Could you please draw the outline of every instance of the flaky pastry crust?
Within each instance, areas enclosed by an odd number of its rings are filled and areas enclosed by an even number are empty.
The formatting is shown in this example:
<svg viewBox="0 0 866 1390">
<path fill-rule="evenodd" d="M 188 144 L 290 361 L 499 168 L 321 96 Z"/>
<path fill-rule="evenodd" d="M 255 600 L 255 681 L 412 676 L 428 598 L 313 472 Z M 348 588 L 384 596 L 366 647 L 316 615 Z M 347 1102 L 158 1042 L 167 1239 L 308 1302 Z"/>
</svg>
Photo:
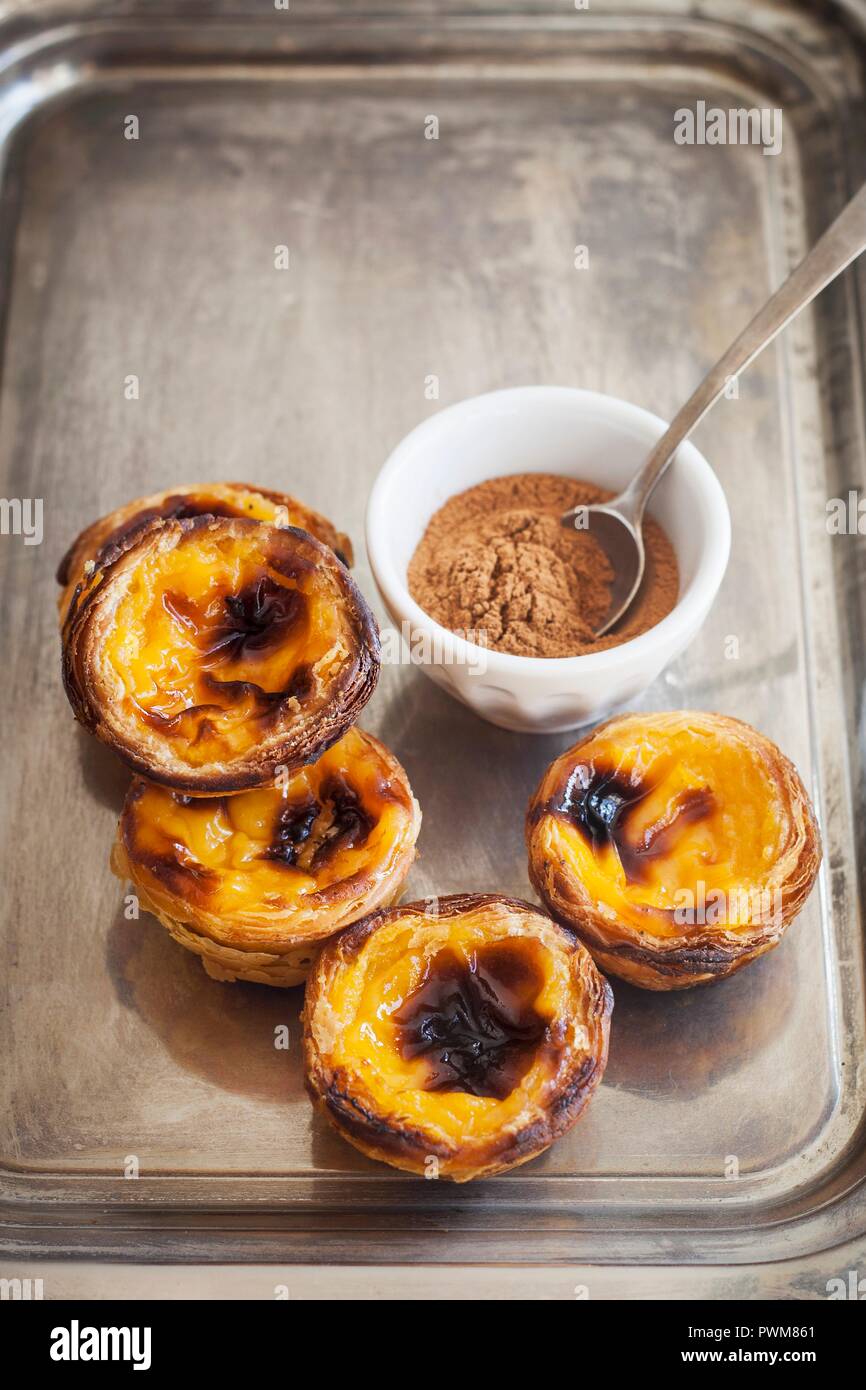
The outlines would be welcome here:
<svg viewBox="0 0 866 1390">
<path fill-rule="evenodd" d="M 134 779 L 125 803 L 112 856 L 112 868 L 120 879 L 133 883 L 142 905 L 156 915 L 177 942 L 200 956 L 208 973 L 219 980 L 245 980 L 284 986 L 303 982 L 320 942 L 380 906 L 394 901 L 413 861 L 421 816 L 404 770 L 391 752 L 371 735 L 353 728 L 318 760 L 279 786 L 218 798 L 188 798 L 141 779 Z"/>
<path fill-rule="evenodd" d="M 334 552 L 304 531 L 245 519 L 217 519 L 207 515 L 193 519 L 154 521 L 101 552 L 100 565 L 77 590 L 62 629 L 64 684 L 76 717 L 136 771 L 154 781 L 192 795 L 207 795 L 267 785 L 320 756 L 357 718 L 375 688 L 379 665 L 378 630 L 368 605 Z"/>
<path fill-rule="evenodd" d="M 670 991 L 727 977 L 776 945 L 812 890 L 821 860 L 820 835 L 810 802 L 796 769 L 775 744 L 742 721 L 716 714 L 681 711 L 656 714 L 628 714 L 606 721 L 550 765 L 530 803 L 526 826 L 530 879 L 552 915 L 579 934 L 602 969 L 645 988 Z"/>
<path fill-rule="evenodd" d="M 80 533 L 66 552 L 57 570 L 57 581 L 62 586 L 59 609 L 61 627 L 77 588 L 86 580 L 91 569 L 99 566 L 102 549 L 122 546 L 140 530 L 155 520 L 187 519 L 208 514 L 226 518 L 244 517 L 281 526 L 291 526 L 306 531 L 331 548 L 347 566 L 353 563 L 352 545 L 347 535 L 338 532 L 329 520 L 288 494 L 243 483 L 184 484 L 132 501 L 94 522 Z"/>
<path fill-rule="evenodd" d="M 613 995 L 583 947 L 572 935 L 528 903 L 494 894 L 450 896 L 376 912 L 326 945 L 311 974 L 305 996 L 305 1060 L 308 1089 L 314 1102 L 343 1137 L 366 1155 L 415 1174 L 464 1181 L 505 1171 L 538 1155 L 573 1125 L 603 1076 Z"/>
</svg>

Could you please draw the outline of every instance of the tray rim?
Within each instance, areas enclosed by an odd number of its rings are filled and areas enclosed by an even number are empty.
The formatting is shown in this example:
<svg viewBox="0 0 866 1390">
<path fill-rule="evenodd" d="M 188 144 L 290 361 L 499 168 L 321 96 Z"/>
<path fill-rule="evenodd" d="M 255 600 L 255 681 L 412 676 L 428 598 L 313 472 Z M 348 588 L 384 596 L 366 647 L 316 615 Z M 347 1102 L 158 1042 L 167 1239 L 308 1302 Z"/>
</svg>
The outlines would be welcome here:
<svg viewBox="0 0 866 1390">
<path fill-rule="evenodd" d="M 47 1176 L 29 1170 L 0 1167 L 0 1220 L 5 1224 L 14 1249 L 16 1245 L 14 1231 L 18 1220 L 26 1214 L 30 1233 L 36 1240 L 36 1248 L 45 1249 L 41 1239 L 42 1233 L 68 1231 L 71 1239 L 83 1215 L 98 1211 L 106 1232 L 135 1229 L 138 1234 L 136 1255 L 141 1256 L 140 1232 L 149 1231 L 154 1237 L 154 1250 L 164 1250 L 163 1241 L 171 1238 L 172 1218 L 176 1213 L 187 1213 L 192 1206 L 201 1215 L 202 1205 L 209 1216 L 222 1207 L 212 1192 L 174 1204 L 172 1188 L 188 1190 L 191 1185 L 206 1187 L 225 1178 L 230 1182 L 237 1181 L 239 1175 L 229 1174 L 210 1177 L 190 1174 L 138 1180 L 135 1202 L 123 1201 L 114 1203 L 108 1192 L 117 1185 L 118 1178 L 105 1179 L 105 1193 L 97 1200 L 89 1199 L 80 1202 L 75 1193 L 79 1175 Z M 829 1201 L 835 1216 L 840 1219 L 842 1229 L 832 1232 L 840 1238 L 866 1236 L 866 1163 L 857 1161 L 866 1157 L 855 1145 L 866 1131 L 865 1114 L 850 1137 L 849 1144 L 828 1172 L 820 1173 L 811 1187 L 821 1183 L 837 1189 Z M 97 19 L 77 24 L 68 23 L 37 30 L 33 36 L 16 44 L 11 51 L 0 55 L 0 81 L 20 64 L 25 68 L 56 47 L 60 49 L 72 39 L 83 38 L 85 28 L 108 35 L 120 33 L 149 33 L 153 26 L 149 20 L 107 17 L 102 13 Z M 41 114 L 86 92 L 110 84 L 112 80 L 128 81 L 131 75 L 148 80 L 148 70 L 138 67 L 113 76 L 100 71 L 98 66 L 76 76 L 73 66 L 59 86 L 49 86 L 28 106 L 20 111 L 18 120 L 1 128 L 7 146 Z M 318 1223 L 323 1215 L 319 1202 L 311 1203 L 303 1196 L 285 1196 L 287 1179 L 262 1177 L 245 1181 L 280 1188 L 282 1199 L 276 1206 L 269 1206 L 267 1196 L 256 1200 L 255 1209 L 268 1217 L 272 1234 L 293 1241 L 296 1236 L 301 1238 L 300 1248 L 305 1256 L 310 1251 L 302 1236 L 316 1230 L 322 1233 Z M 462 32 L 496 32 L 504 25 L 515 33 L 529 25 L 535 27 L 542 23 L 554 31 L 562 27 L 555 17 L 534 12 L 525 16 L 515 15 L 442 16 L 437 22 Z M 692 34 L 727 31 L 731 34 L 738 32 L 738 26 L 713 18 L 668 13 L 657 16 L 620 15 L 630 25 L 641 19 L 640 29 L 660 29 L 673 23 L 685 25 Z M 562 1236 L 578 1246 L 586 1233 L 593 1239 L 607 1227 L 602 1223 L 581 1230 L 566 1222 L 564 1226 L 541 1234 L 537 1263 L 544 1260 L 550 1247 Z M 373 29 L 403 27 L 408 24 L 418 30 L 430 29 L 431 17 L 423 14 L 401 15 L 379 13 L 369 24 L 367 35 Z M 732 1253 L 731 1238 L 740 1229 L 721 1226 L 716 1230 L 702 1226 L 701 1233 L 707 1259 L 716 1251 L 725 1250 L 729 1257 Z M 455 1237 L 471 1250 L 475 1248 L 474 1242 L 480 1238 L 482 1250 L 512 1228 L 478 1230 L 468 1235 L 450 1226 L 447 1239 L 452 1248 Z M 824 81 L 826 74 L 817 70 L 809 75 L 815 80 L 810 89 L 823 105 L 830 97 L 835 105 L 839 97 Z M 314 1221 L 295 1233 L 285 1218 L 293 1214 L 285 1209 L 287 1203 L 299 1203 Z M 317 35 L 332 29 L 328 16 L 321 19 L 301 19 L 298 26 L 304 30 L 304 38 L 314 40 Z M 213 1258 L 214 1243 L 226 1232 L 237 1246 L 233 1220 L 225 1226 L 209 1227 L 208 1258 Z M 802 1231 L 810 1216 L 816 1216 L 820 1207 L 806 1214 L 782 1219 L 782 1224 L 791 1226 L 785 1248 L 790 1252 L 794 1226 Z M 396 1192 L 381 1205 L 358 1201 L 365 1212 L 388 1213 L 400 1203 Z M 774 62 L 784 64 L 784 50 L 761 34 L 756 45 L 767 53 L 772 52 Z M 516 1196 L 510 1201 L 506 1184 L 502 1184 L 496 1200 L 500 1209 L 522 1205 L 530 1198 Z M 341 30 L 368 23 L 360 12 L 349 17 L 331 14 L 330 21 L 339 19 Z M 618 16 L 593 16 L 595 32 L 610 33 Z M 310 1174 L 301 1179 L 305 1183 L 315 1182 L 321 1190 L 330 1180 L 339 1185 L 344 1178 Z M 679 1188 L 689 1184 L 697 1189 L 708 1186 L 701 1178 L 678 1178 L 669 1180 Z M 339 1225 L 329 1235 L 335 1237 L 338 1246 L 347 1239 L 352 1243 L 352 1233 Z M 540 1184 L 550 1185 L 552 1177 L 521 1180 L 520 1190 Z M 356 1186 L 367 1185 L 374 1191 L 382 1184 L 379 1179 L 362 1175 Z M 428 1208 L 434 1220 L 449 1203 L 437 1199 Z M 178 70 L 158 70 L 154 75 L 157 79 L 178 80 Z M 228 34 L 234 29 L 234 21 L 221 15 L 216 23 Z M 55 1225 L 59 1205 L 70 1202 L 73 1210 Z M 556 1183 L 579 1185 L 585 1180 L 556 1175 Z M 362 1248 L 368 1249 L 371 1231 L 368 1226 L 359 1234 Z M 792 65 L 790 72 L 798 83 L 806 81 L 803 70 Z M 327 1225 L 333 1224 L 334 1208 L 327 1206 L 327 1198 L 323 1196 L 324 1213 L 329 1219 Z M 747 1200 L 730 1204 L 747 1212 L 757 1203 Z M 678 1228 L 651 1222 L 653 1229 L 663 1229 L 671 1233 Z M 177 23 L 178 30 L 187 30 L 191 22 L 184 18 Z M 273 20 L 262 20 L 262 32 L 273 29 Z M 414 1249 L 419 1246 L 419 1232 L 410 1234 Z M 243 1220 L 247 1219 L 250 1208 L 246 1207 L 236 1214 Z M 621 1189 L 629 1179 L 610 1178 Z M 159 1200 L 160 1210 L 156 1212 L 148 1205 L 154 1200 Z M 328 74 L 328 69 L 320 69 L 315 75 L 324 79 Z M 92 1182 L 92 1175 L 83 1172 L 80 1177 Z M 684 1212 L 693 1210 L 690 1204 L 681 1203 Z M 208 75 L 221 74 L 219 69 L 209 69 Z M 143 1225 L 140 1220 L 143 1207 L 147 1216 Z M 810 1245 L 811 1251 L 831 1247 Z M 747 1229 L 750 1236 L 755 1230 L 753 1222 Z M 718 1185 L 714 1184 L 713 1196 L 718 1196 Z M 0 43 L 3 37 L 3 26 L 0 22 Z M 104 1201 L 110 1203 L 110 1211 L 103 1206 Z M 417 1213 L 428 1211 L 415 1206 Z M 839 112 L 845 109 L 839 99 Z M 663 1184 L 668 1180 L 661 1178 L 656 1181 Z M 217 1223 L 226 1217 L 216 1216 Z"/>
</svg>

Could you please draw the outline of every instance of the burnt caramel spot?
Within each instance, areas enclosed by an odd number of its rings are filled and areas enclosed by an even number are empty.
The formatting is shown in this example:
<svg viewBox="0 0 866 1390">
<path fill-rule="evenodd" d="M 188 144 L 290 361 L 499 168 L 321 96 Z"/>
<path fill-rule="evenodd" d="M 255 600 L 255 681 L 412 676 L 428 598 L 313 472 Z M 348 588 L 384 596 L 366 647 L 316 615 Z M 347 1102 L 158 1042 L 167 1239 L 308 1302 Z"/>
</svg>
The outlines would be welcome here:
<svg viewBox="0 0 866 1390">
<path fill-rule="evenodd" d="M 707 818 L 715 807 L 715 799 L 709 787 L 686 789 L 676 798 L 673 818 L 645 828 L 638 838 L 629 835 L 629 823 L 633 810 L 653 788 L 648 780 L 633 776 L 628 778 L 615 771 L 593 765 L 579 764 L 571 774 L 560 796 L 554 799 L 546 809 L 563 816 L 578 828 L 596 853 L 609 844 L 615 849 L 627 881 L 633 884 L 646 882 L 651 861 L 669 854 L 686 826 Z"/>
<path fill-rule="evenodd" d="M 573 822 L 595 850 L 609 843 L 620 846 L 629 811 L 650 791 L 650 787 L 640 781 L 628 780 L 614 772 L 579 765 L 568 779 L 555 809 Z"/>
<path fill-rule="evenodd" d="M 392 1016 L 398 1026 L 397 1046 L 404 1061 L 423 1058 L 429 1071 L 423 1089 L 431 1091 L 457 1091 L 503 1101 L 523 1079 L 547 1031 L 547 1020 L 538 1013 L 534 1003 L 545 983 L 540 943 L 523 938 L 518 942 L 503 942 L 480 949 L 466 960 L 447 947 L 430 961 L 424 981 Z"/>
<path fill-rule="evenodd" d="M 317 849 L 314 864 L 317 868 L 340 850 L 358 848 L 365 842 L 374 826 L 375 822 L 365 809 L 356 791 L 342 774 L 334 774 L 322 787 L 321 794 L 325 802 L 330 822 Z"/>
<path fill-rule="evenodd" d="M 281 808 L 274 828 L 272 842 L 265 853 L 265 857 L 292 866 L 297 864 L 300 852 L 309 839 L 322 808 L 317 800 L 311 798 L 302 802 L 288 803 Z"/>
<path fill-rule="evenodd" d="M 212 665 L 266 655 L 281 645 L 290 629 L 300 622 L 306 611 L 306 600 L 300 591 L 280 585 L 266 574 L 261 574 L 237 594 L 227 594 L 224 599 L 224 615 L 215 625 L 209 625 L 202 635 L 201 647 L 206 663 Z"/>
<path fill-rule="evenodd" d="M 319 870 L 340 851 L 359 848 L 367 839 L 375 823 L 364 807 L 356 791 L 342 774 L 334 774 L 322 784 L 316 799 L 312 796 L 282 805 L 275 822 L 271 842 L 263 857 L 314 873 Z"/>
</svg>

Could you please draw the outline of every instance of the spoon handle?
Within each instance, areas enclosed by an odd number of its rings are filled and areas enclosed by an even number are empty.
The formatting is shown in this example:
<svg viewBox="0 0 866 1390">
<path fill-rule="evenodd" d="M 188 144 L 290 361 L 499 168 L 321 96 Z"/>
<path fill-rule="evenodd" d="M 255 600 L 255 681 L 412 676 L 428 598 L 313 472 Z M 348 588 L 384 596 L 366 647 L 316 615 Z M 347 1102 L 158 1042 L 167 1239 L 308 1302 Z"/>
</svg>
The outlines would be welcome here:
<svg viewBox="0 0 866 1390">
<path fill-rule="evenodd" d="M 679 411 L 619 500 L 619 505 L 637 524 L 650 494 L 671 460 L 678 446 L 692 431 L 723 392 L 729 379 L 738 375 L 786 325 L 854 259 L 866 248 L 866 187 L 865 183 L 781 286 L 748 324 L 711 370 Z"/>
</svg>

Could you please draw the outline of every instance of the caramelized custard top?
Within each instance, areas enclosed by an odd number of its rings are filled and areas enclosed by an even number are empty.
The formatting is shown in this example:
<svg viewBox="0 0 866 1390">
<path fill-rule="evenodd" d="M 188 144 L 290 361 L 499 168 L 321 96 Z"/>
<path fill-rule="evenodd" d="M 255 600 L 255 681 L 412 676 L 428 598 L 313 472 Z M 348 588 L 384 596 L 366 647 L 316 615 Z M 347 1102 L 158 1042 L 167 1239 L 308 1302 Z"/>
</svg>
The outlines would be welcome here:
<svg viewBox="0 0 866 1390">
<path fill-rule="evenodd" d="M 476 949 L 467 960 L 446 947 L 429 962 L 423 983 L 413 991 L 394 1015 L 397 1047 L 407 1063 L 421 1057 L 427 1067 L 424 1089 L 457 1091 L 504 1100 L 524 1076 L 546 1028 L 546 1020 L 535 1011 L 534 1002 L 545 984 L 537 943 L 505 941 Z"/>
<path fill-rule="evenodd" d="M 352 659 L 333 579 L 326 569 L 299 554 L 291 564 L 268 538 L 277 534 L 264 527 L 233 536 L 204 528 L 189 531 L 174 548 L 150 551 L 137 565 L 116 608 L 106 645 L 107 657 L 122 690 L 122 698 L 136 718 L 173 740 L 175 754 L 192 767 L 240 756 L 261 739 L 271 721 L 315 697 L 319 676 L 327 676 Z"/>
<path fill-rule="evenodd" d="M 129 794 L 121 825 L 125 848 L 139 869 L 145 870 L 157 891 L 162 889 L 204 911 L 229 921 L 259 912 L 289 911 L 328 889 L 366 887 L 370 874 L 387 873 L 404 843 L 412 812 L 409 790 L 392 776 L 378 744 L 355 728 L 315 761 L 280 786 L 217 797 L 187 797 L 139 778 Z"/>
<path fill-rule="evenodd" d="M 548 855 L 579 882 L 595 903 L 608 908 L 612 927 L 617 919 L 659 936 L 679 935 L 690 927 L 689 900 L 699 903 L 712 895 L 727 903 L 726 927 L 745 926 L 792 834 L 779 777 L 765 755 L 734 723 L 690 722 L 687 716 L 635 716 L 614 721 L 552 764 L 530 816 L 534 825 L 541 828 Z"/>
<path fill-rule="evenodd" d="M 573 972 L 574 960 L 560 938 L 560 929 L 539 913 L 470 896 L 464 909 L 444 898 L 442 911 L 416 904 L 373 929 L 368 939 L 350 952 L 329 984 L 327 1019 L 339 1020 L 328 1043 L 335 1075 L 358 1074 L 371 1104 L 398 1110 L 407 1122 L 473 1139 L 493 1134 L 547 1096 L 555 1077 L 587 1044 Z"/>
</svg>

